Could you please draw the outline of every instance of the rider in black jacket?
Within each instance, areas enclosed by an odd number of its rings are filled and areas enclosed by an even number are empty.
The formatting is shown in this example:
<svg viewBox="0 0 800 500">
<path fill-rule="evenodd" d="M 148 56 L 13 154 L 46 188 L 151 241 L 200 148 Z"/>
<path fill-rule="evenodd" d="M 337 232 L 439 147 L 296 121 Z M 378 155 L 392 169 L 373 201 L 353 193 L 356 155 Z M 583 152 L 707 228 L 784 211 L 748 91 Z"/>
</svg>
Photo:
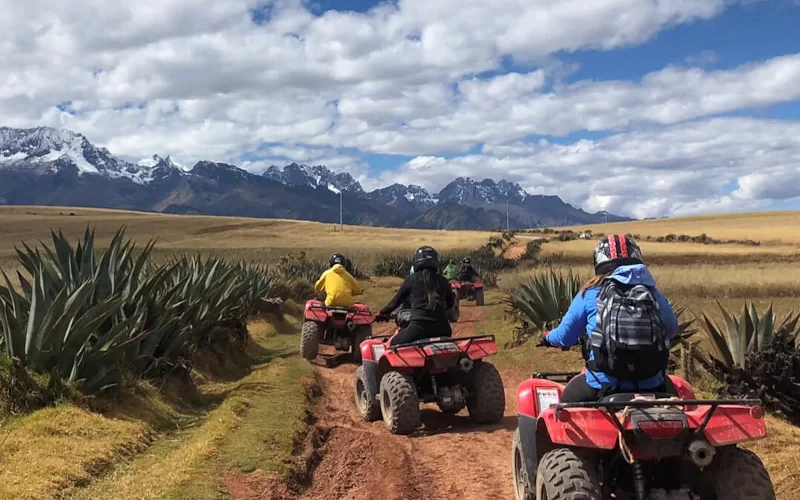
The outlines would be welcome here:
<svg viewBox="0 0 800 500">
<path fill-rule="evenodd" d="M 391 339 L 391 345 L 407 343 L 426 338 L 442 336 L 451 336 L 452 332 L 446 312 L 455 305 L 455 299 L 448 281 L 439 271 L 438 253 L 431 246 L 423 246 L 416 250 L 414 257 L 414 274 L 408 276 L 391 301 L 378 314 L 382 316 L 387 316 L 405 302 L 409 304 L 411 310 L 410 323 Z"/>
<path fill-rule="evenodd" d="M 462 261 L 462 265 L 458 273 L 458 280 L 464 282 L 474 282 L 476 273 L 474 268 L 471 263 L 471 260 L 466 256 Z"/>
</svg>

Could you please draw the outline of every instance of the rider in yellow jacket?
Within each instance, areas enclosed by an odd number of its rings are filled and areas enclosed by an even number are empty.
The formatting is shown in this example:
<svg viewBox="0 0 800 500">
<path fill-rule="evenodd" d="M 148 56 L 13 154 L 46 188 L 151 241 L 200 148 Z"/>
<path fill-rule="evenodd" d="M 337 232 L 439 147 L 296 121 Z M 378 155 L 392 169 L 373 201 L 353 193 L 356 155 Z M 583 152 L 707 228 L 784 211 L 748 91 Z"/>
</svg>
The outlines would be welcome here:
<svg viewBox="0 0 800 500">
<path fill-rule="evenodd" d="M 337 306 L 351 308 L 355 304 L 354 296 L 362 294 L 362 290 L 358 283 L 344 266 L 346 259 L 344 255 L 338 253 L 331 255 L 330 262 L 331 267 L 322 274 L 315 285 L 316 290 L 321 293 L 325 292 L 325 305 L 331 307 Z"/>
</svg>

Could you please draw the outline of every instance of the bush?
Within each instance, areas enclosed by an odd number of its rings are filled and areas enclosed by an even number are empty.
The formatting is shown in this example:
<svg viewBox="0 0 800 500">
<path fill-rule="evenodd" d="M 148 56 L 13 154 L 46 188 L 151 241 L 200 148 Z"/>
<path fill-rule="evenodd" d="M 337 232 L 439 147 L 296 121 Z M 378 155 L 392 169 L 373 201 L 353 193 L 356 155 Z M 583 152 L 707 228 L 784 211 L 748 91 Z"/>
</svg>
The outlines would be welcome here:
<svg viewBox="0 0 800 500">
<path fill-rule="evenodd" d="M 541 241 L 537 240 L 531 240 L 526 245 L 526 251 L 521 255 L 520 260 L 537 260 L 540 254 L 542 249 L 541 245 Z"/>
</svg>

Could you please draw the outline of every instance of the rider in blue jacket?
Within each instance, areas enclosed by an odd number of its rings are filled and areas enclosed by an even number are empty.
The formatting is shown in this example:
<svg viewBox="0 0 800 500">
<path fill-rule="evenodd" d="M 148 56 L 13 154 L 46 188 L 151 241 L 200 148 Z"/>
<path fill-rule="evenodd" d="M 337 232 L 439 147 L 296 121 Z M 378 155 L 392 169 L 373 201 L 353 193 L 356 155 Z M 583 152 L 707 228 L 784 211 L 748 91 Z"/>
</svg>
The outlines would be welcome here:
<svg viewBox="0 0 800 500">
<path fill-rule="evenodd" d="M 574 299 L 560 324 L 543 338 L 542 343 L 560 347 L 571 347 L 580 341 L 584 334 L 590 338 L 596 323 L 596 303 L 603 279 L 609 277 L 623 284 L 642 284 L 650 288 L 658 304 L 661 318 L 665 326 L 667 338 L 672 340 L 677 332 L 678 320 L 669 302 L 656 288 L 656 281 L 643 263 L 641 251 L 634 240 L 624 235 L 610 235 L 602 238 L 595 249 L 594 260 L 596 276 L 588 281 Z M 612 391 L 623 392 L 642 390 L 675 393 L 675 389 L 669 378 L 662 374 L 643 380 L 635 381 L 619 380 L 605 373 L 592 371 L 587 368 L 586 373 L 572 379 L 565 388 L 561 398 L 562 402 L 593 401 Z M 589 362 L 593 360 L 593 353 L 587 348 Z"/>
</svg>

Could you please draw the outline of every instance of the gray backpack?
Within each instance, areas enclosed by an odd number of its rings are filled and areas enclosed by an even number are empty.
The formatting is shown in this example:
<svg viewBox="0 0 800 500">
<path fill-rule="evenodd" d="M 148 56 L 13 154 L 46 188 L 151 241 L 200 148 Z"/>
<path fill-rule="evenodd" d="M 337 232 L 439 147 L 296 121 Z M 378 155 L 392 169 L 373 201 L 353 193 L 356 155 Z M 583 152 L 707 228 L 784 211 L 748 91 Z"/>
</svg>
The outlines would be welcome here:
<svg viewBox="0 0 800 500">
<path fill-rule="evenodd" d="M 605 373 L 621 380 L 640 381 L 666 371 L 669 353 L 669 349 L 664 322 L 661 318 L 658 303 L 651 289 L 644 285 L 625 285 L 612 278 L 606 278 L 598 295 L 596 307 L 596 324 L 589 340 L 589 348 L 593 354 L 594 359 L 588 363 L 590 370 Z"/>
</svg>

